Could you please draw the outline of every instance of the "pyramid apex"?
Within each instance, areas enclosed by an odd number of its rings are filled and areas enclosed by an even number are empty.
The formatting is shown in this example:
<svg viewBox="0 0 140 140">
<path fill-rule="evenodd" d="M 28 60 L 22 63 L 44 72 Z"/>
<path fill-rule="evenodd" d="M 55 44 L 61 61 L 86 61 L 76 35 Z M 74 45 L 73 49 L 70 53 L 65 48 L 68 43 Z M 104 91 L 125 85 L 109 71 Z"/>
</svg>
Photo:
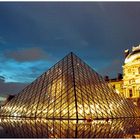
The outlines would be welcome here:
<svg viewBox="0 0 140 140">
<path fill-rule="evenodd" d="M 68 53 L 67 56 L 69 55 L 74 56 L 75 54 L 75 53 L 71 51 L 71 52 Z"/>
<path fill-rule="evenodd" d="M 71 50 L 70 54 L 73 55 L 74 54 Z"/>
</svg>

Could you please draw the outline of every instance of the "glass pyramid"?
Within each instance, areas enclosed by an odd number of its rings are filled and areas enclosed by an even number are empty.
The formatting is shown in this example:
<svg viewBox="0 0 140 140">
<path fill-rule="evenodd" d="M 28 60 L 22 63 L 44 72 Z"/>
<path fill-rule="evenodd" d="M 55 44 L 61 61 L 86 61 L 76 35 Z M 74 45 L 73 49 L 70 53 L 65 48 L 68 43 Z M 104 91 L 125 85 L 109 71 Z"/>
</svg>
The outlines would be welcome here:
<svg viewBox="0 0 140 140">
<path fill-rule="evenodd" d="M 50 119 L 46 120 L 47 119 L 42 119 L 36 118 L 38 119 L 18 118 L 2 118 L 4 119 L 0 119 L 0 127 L 1 125 L 0 134 L 0 138 L 50 138 L 54 138 L 52 139 L 61 138 L 81 138 L 79 139 L 86 138 L 97 138 L 95 139 L 102 138 L 126 138 L 130 138 L 132 139 L 134 135 L 138 137 L 135 138 L 140 138 L 140 119 L 124 118 L 126 119 L 111 119 L 107 122 L 106 120 L 94 120 L 91 122 L 87 122 L 79 119 L 77 123 L 76 120 L 54 120 Z"/>
<path fill-rule="evenodd" d="M 19 117 L 37 117 L 49 119 L 85 119 L 89 117 L 93 119 L 113 118 L 130 117 L 140 117 L 140 112 L 134 104 L 118 94 L 111 88 L 108 85 L 100 75 L 91 68 L 78 57 L 74 54 L 70 53 L 60 61 L 25 88 L 5 105 L 1 109 L 0 116 Z"/>
</svg>

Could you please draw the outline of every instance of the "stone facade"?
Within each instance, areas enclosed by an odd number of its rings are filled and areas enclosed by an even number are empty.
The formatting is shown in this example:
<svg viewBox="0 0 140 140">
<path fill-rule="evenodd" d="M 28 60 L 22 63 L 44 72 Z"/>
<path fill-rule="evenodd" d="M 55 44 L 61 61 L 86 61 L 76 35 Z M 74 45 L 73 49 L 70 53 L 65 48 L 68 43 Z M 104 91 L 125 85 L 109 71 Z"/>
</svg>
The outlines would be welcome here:
<svg viewBox="0 0 140 140">
<path fill-rule="evenodd" d="M 126 50 L 125 51 L 125 56 L 124 65 L 122 66 L 123 70 L 123 78 L 121 79 L 115 78 L 117 79 L 110 79 L 108 80 L 110 85 L 112 85 L 116 92 L 122 94 L 127 98 L 133 101 L 136 105 L 140 107 L 140 45 L 136 47 L 133 47 L 131 52 L 130 53 L 128 49 Z"/>
</svg>

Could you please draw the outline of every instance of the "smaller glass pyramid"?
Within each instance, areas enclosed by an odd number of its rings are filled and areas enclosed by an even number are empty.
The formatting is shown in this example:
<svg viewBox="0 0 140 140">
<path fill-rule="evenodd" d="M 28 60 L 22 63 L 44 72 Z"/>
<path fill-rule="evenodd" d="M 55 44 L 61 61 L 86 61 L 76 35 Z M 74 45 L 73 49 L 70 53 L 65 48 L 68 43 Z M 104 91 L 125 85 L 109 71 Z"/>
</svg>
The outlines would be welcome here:
<svg viewBox="0 0 140 140">
<path fill-rule="evenodd" d="M 2 107 L 0 115 L 2 116 L 21 117 L 37 117 L 51 119 L 84 119 L 88 118 L 97 119 L 110 118 L 133 117 L 140 117 L 140 112 L 134 104 L 118 94 L 114 92 L 114 90 L 108 86 L 108 85 L 100 75 L 91 68 L 78 57 L 74 54 L 70 53 L 46 72 L 39 77 L 24 89 L 10 101 L 6 105 Z"/>
</svg>

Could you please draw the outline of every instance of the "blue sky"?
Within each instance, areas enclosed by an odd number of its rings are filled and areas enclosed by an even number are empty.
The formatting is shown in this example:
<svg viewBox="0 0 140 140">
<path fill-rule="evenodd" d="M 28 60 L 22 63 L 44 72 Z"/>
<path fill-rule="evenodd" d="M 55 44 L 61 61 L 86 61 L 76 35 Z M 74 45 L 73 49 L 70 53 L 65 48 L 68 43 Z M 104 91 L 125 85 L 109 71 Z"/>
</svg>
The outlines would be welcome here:
<svg viewBox="0 0 140 140">
<path fill-rule="evenodd" d="M 103 76 L 108 75 L 113 78 L 116 77 L 117 73 L 122 73 L 122 65 L 124 61 L 124 50 L 128 48 L 131 49 L 132 46 L 137 46 L 140 42 L 140 34 L 139 30 L 140 20 L 139 16 L 140 14 L 140 2 L 82 2 L 41 2 L 0 2 L 0 73 L 0 96 L 5 96 L 9 94 L 16 94 L 23 88 L 44 72 L 71 51 L 75 53 L 99 73 Z"/>
</svg>

